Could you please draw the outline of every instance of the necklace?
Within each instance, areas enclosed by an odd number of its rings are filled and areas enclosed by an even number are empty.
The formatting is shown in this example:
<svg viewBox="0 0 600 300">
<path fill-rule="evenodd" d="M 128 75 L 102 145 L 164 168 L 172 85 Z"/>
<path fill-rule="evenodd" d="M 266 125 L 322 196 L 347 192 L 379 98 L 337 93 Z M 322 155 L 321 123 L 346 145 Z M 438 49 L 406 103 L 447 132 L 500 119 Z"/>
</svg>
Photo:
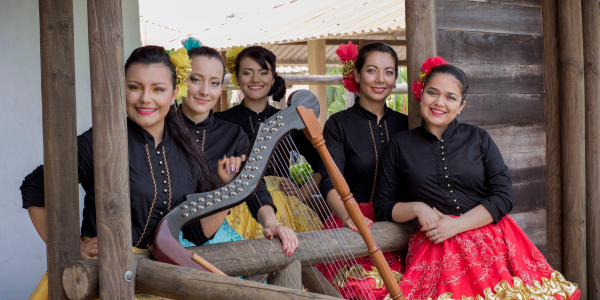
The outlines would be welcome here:
<svg viewBox="0 0 600 300">
<path fill-rule="evenodd" d="M 378 166 L 379 162 L 378 157 L 376 142 L 374 136 L 372 127 L 371 122 L 371 120 L 369 120 L 369 126 L 372 139 L 374 147 L 374 151 L 376 160 L 375 169 L 374 181 L 370 200 L 371 204 L 373 201 L 376 184 L 377 175 L 378 173 Z M 386 132 L 386 137 L 388 144 L 389 142 L 389 134 L 387 126 L 387 121 L 384 121 L 384 125 Z"/>
</svg>

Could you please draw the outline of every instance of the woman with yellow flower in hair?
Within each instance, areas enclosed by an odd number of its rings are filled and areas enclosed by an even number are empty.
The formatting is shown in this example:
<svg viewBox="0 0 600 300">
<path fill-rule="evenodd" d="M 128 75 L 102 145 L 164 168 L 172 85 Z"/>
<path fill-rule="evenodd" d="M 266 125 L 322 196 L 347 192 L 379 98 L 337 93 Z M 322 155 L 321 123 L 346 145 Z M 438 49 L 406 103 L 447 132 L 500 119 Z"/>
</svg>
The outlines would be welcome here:
<svg viewBox="0 0 600 300">
<path fill-rule="evenodd" d="M 190 66 L 186 51 L 167 54 L 161 46 L 146 46 L 135 49 L 125 64 L 127 124 L 132 235 L 134 251 L 141 252 L 146 251 L 151 244 L 155 228 L 166 214 L 181 203 L 185 195 L 201 191 L 209 191 L 217 187 L 204 155 L 191 137 L 187 128 L 183 122 L 175 101 L 179 92 L 184 89 Z M 78 136 L 78 178 L 85 192 L 85 202 L 81 232 L 81 259 L 89 259 L 98 255 L 95 209 L 93 148 L 92 129 Z M 33 223 L 40 236 L 45 240 L 44 187 L 43 166 L 40 166 L 25 178 L 21 187 L 24 208 L 27 208 Z M 211 225 L 223 223 L 223 216 L 214 215 L 193 223 L 183 229 L 184 237 L 200 245 L 208 241 L 220 227 Z M 225 172 L 225 162 L 221 159 L 218 174 L 221 182 L 229 182 L 235 174 Z M 47 285 L 44 292 L 43 280 L 30 299 L 47 299 Z M 144 294 L 143 299 L 153 298 Z M 58 228 L 48 228 L 48 230 L 61 230 Z"/>
<path fill-rule="evenodd" d="M 245 99 L 240 104 L 222 112 L 215 113 L 215 117 L 240 126 L 251 142 L 258 122 L 263 122 L 280 110 L 268 104 L 269 96 L 275 101 L 279 101 L 284 98 L 286 91 L 285 80 L 275 72 L 276 58 L 272 52 L 260 46 L 253 46 L 248 48 L 234 47 L 227 52 L 227 70 L 230 75 L 230 81 L 235 85 L 239 85 Z M 321 222 L 317 214 L 301 201 L 311 196 L 294 185 L 287 179 L 289 172 L 289 153 L 279 148 L 273 156 L 279 158 L 279 166 L 269 165 L 264 178 L 269 192 L 256 193 L 260 201 L 274 201 L 277 208 L 277 218 L 280 224 L 291 228 L 296 232 L 314 231 L 322 228 Z M 252 219 L 247 207 L 243 205 L 232 209 L 227 218 L 230 226 L 246 239 L 263 238 L 262 226 Z M 318 170 L 318 154 L 316 154 L 317 160 L 309 159 L 313 170 Z M 309 143 L 310 147 L 309 151 L 299 150 L 307 158 L 315 157 L 315 155 L 309 155 L 310 151 L 315 151 Z M 294 188 L 289 188 L 292 184 Z M 300 196 L 301 200 L 296 195 Z"/>
</svg>

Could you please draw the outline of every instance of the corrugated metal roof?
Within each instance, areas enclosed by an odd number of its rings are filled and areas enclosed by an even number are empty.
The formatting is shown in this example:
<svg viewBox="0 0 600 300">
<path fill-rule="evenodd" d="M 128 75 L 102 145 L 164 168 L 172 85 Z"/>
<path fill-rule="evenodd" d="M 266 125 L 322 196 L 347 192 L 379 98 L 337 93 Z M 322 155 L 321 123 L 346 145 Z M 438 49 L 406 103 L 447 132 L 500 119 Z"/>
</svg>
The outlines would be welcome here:
<svg viewBox="0 0 600 300">
<path fill-rule="evenodd" d="M 404 1 L 400 0 L 293 0 L 268 10 L 264 10 L 252 15 L 246 16 L 219 26 L 193 34 L 212 47 L 223 48 L 239 45 L 243 46 L 287 43 L 313 39 L 351 37 L 364 34 L 372 34 L 403 31 L 405 27 Z"/>
</svg>

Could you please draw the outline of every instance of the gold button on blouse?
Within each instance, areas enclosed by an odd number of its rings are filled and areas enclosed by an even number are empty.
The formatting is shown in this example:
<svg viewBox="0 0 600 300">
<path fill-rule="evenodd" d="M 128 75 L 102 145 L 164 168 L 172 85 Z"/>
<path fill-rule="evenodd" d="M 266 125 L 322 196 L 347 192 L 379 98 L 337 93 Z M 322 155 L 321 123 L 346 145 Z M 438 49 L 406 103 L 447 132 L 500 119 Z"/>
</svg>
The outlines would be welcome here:
<svg viewBox="0 0 600 300">
<path fill-rule="evenodd" d="M 451 195 L 453 192 L 451 189 L 450 191 Z"/>
<path fill-rule="evenodd" d="M 166 205 L 167 205 L 167 201 L 164 201 L 163 204 Z"/>
<path fill-rule="evenodd" d="M 163 174 L 164 176 L 165 172 L 164 169 L 163 171 L 162 169 L 161 174 Z"/>
<path fill-rule="evenodd" d="M 384 140 L 380 141 L 383 143 L 384 143 Z"/>
<path fill-rule="evenodd" d="M 455 199 L 452 201 L 456 203 L 457 200 Z"/>
<path fill-rule="evenodd" d="M 166 189 L 164 189 L 163 192 L 166 193 L 169 191 Z"/>
<path fill-rule="evenodd" d="M 163 216 L 165 214 L 162 212 L 160 212 L 160 215 Z"/>
<path fill-rule="evenodd" d="M 162 165 L 164 163 L 161 161 L 159 161 L 159 165 Z"/>
<path fill-rule="evenodd" d="M 443 138 L 442 140 L 441 138 L 441 142 L 444 142 Z"/>
<path fill-rule="evenodd" d="M 158 154 L 156 155 L 160 155 L 160 151 L 155 152 Z"/>
<path fill-rule="evenodd" d="M 199 142 L 198 138 L 196 141 L 197 142 Z"/>
<path fill-rule="evenodd" d="M 447 170 L 447 167 L 444 167 L 444 170 Z"/>
<path fill-rule="evenodd" d="M 199 134 L 201 132 L 197 131 L 196 130 L 196 134 Z"/>
<path fill-rule="evenodd" d="M 447 184 L 447 187 L 450 187 L 450 184 Z"/>
<path fill-rule="evenodd" d="M 446 153 L 442 152 L 441 151 L 441 155 L 444 155 Z"/>
<path fill-rule="evenodd" d="M 167 181 L 165 180 L 164 179 L 163 184 L 167 184 Z"/>
<path fill-rule="evenodd" d="M 458 207 L 457 205 L 456 209 L 460 209 L 459 205 Z"/>
<path fill-rule="evenodd" d="M 440 149 L 444 149 L 443 145 L 442 147 L 441 145 Z"/>
<path fill-rule="evenodd" d="M 442 161 L 445 161 L 445 158 L 442 158 Z"/>
<path fill-rule="evenodd" d="M 448 177 L 448 175 L 445 175 L 446 180 Z"/>
</svg>

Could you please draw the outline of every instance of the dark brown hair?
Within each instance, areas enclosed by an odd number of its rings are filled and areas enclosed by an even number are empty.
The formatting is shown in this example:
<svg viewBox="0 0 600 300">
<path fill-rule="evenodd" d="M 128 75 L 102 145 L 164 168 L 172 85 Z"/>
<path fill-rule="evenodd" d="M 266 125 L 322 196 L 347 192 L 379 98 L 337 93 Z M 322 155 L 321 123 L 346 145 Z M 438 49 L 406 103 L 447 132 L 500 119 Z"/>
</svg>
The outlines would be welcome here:
<svg viewBox="0 0 600 300">
<path fill-rule="evenodd" d="M 276 67 L 276 57 L 273 52 L 263 47 L 259 46 L 252 46 L 242 50 L 239 54 L 237 58 L 235 67 L 236 75 L 239 79 L 239 64 L 242 59 L 248 57 L 252 59 L 258 63 L 263 69 L 271 71 L 274 77 L 274 81 L 275 81 L 268 94 L 269 96 L 273 96 L 273 101 L 279 101 L 285 96 L 286 90 L 285 80 L 279 75 L 277 73 L 275 69 Z"/>
</svg>

